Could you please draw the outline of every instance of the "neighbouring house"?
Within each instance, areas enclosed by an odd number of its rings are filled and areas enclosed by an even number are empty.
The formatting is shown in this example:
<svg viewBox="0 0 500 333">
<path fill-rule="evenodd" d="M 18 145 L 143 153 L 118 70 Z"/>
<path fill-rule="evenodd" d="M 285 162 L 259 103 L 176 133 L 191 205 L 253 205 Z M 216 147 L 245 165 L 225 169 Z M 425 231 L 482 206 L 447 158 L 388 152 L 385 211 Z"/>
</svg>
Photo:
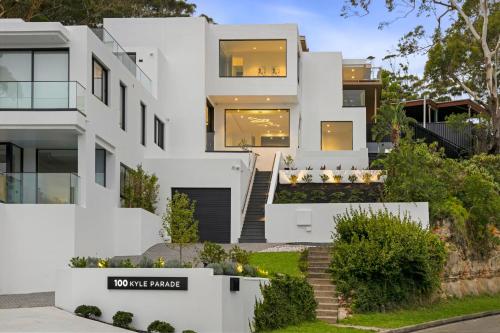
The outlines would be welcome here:
<svg viewBox="0 0 500 333">
<path fill-rule="evenodd" d="M 102 29 L 91 29 L 86 26 L 65 26 L 56 22 L 28 23 L 18 19 L 0 19 L 0 267 L 9 268 L 0 270 L 0 294 L 52 290 L 55 269 L 65 265 L 73 256 L 94 256 L 139 255 L 152 245 L 162 241 L 158 233 L 167 198 L 177 191 L 186 193 L 196 201 L 196 217 L 199 221 L 200 239 L 224 243 L 265 242 L 265 204 L 271 205 L 283 155 L 293 155 L 299 168 L 343 165 L 347 169 L 368 169 L 367 123 L 380 104 L 381 72 L 367 59 L 344 59 L 341 52 L 309 52 L 305 37 L 299 35 L 297 24 L 237 25 L 211 25 L 203 18 L 105 18 Z M 128 171 L 140 164 L 159 178 L 160 192 L 157 215 L 142 210 L 121 207 Z"/>
</svg>

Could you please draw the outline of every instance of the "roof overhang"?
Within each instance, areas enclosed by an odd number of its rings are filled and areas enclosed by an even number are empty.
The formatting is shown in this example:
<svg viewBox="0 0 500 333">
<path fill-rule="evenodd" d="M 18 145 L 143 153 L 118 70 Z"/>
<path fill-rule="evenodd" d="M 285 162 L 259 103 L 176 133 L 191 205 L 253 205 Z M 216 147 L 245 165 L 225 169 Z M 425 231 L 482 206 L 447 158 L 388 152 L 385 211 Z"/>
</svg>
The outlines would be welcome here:
<svg viewBox="0 0 500 333">
<path fill-rule="evenodd" d="M 7 20 L 0 22 L 0 45 L 11 46 L 18 46 L 25 45 L 29 46 L 36 45 L 52 45 L 65 44 L 69 42 L 69 32 L 62 24 L 55 22 L 26 22 L 15 20 Z"/>
</svg>

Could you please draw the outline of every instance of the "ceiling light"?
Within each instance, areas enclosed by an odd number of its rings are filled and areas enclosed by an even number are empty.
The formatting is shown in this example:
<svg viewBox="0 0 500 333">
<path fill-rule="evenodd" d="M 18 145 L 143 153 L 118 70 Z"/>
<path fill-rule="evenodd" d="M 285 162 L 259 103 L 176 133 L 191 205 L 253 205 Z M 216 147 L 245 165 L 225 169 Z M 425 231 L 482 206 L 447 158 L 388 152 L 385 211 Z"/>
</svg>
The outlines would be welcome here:
<svg viewBox="0 0 500 333">
<path fill-rule="evenodd" d="M 278 117 L 283 118 L 283 116 L 281 115 Z"/>
<path fill-rule="evenodd" d="M 245 117 L 243 115 L 239 117 L 243 119 Z"/>
<path fill-rule="evenodd" d="M 355 79 L 355 76 L 350 77 L 353 79 Z"/>
<path fill-rule="evenodd" d="M 278 48 L 281 50 L 284 48 L 281 46 Z"/>
<path fill-rule="evenodd" d="M 330 133 L 332 131 L 329 130 L 326 132 Z"/>
<path fill-rule="evenodd" d="M 235 96 L 234 101 L 238 101 L 238 98 L 236 97 Z"/>
<path fill-rule="evenodd" d="M 237 111 L 238 112 L 240 112 L 239 108 Z"/>
<path fill-rule="evenodd" d="M 267 130 L 267 133 L 270 133 L 270 130 Z"/>
<path fill-rule="evenodd" d="M 355 71 L 354 67 L 353 69 L 351 69 L 352 72 L 356 72 Z"/>
<path fill-rule="evenodd" d="M 281 133 L 282 133 L 282 130 L 278 131 Z"/>
<path fill-rule="evenodd" d="M 327 124 L 327 127 L 330 127 L 330 124 Z"/>
<path fill-rule="evenodd" d="M 277 123 L 277 127 L 280 127 L 279 123 L 278 125 Z"/>
<path fill-rule="evenodd" d="M 268 97 L 267 96 L 266 101 L 270 101 L 270 98 Z"/>
<path fill-rule="evenodd" d="M 257 48 L 258 47 L 253 47 L 253 50 L 256 50 Z"/>
</svg>

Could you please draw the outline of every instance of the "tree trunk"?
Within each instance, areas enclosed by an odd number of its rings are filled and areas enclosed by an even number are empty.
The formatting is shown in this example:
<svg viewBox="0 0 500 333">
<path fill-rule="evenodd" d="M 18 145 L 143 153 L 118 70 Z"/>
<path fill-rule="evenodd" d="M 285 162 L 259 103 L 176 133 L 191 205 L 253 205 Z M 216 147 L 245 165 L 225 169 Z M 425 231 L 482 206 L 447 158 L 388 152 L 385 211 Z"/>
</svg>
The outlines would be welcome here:
<svg viewBox="0 0 500 333">
<path fill-rule="evenodd" d="M 391 140 L 395 148 L 396 147 L 399 145 L 400 136 L 400 133 L 399 128 L 397 128 L 393 127 L 391 131 Z"/>
<path fill-rule="evenodd" d="M 493 144 L 490 150 L 491 153 L 496 153 L 496 154 L 500 153 L 500 111 L 498 103 L 498 99 L 494 100 L 496 99 L 491 97 L 489 105 L 492 123 L 493 131 Z"/>
</svg>

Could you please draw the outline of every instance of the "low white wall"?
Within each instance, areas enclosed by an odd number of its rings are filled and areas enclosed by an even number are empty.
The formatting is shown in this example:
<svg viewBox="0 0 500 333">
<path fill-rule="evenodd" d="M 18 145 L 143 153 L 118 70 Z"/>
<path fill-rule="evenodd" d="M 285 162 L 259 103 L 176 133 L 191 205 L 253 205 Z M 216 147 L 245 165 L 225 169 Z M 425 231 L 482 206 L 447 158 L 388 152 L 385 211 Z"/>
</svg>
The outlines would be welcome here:
<svg viewBox="0 0 500 333">
<path fill-rule="evenodd" d="M 145 330 L 150 323 L 155 320 L 162 320 L 170 323 L 179 332 L 189 329 L 202 333 L 211 332 L 250 332 L 249 324 L 253 319 L 254 304 L 256 299 L 260 299 L 261 295 L 259 287 L 261 283 L 267 283 L 268 279 L 250 278 L 240 277 L 240 292 L 230 292 L 228 276 L 214 276 L 212 269 L 197 268 L 191 269 L 122 269 L 118 268 L 108 269 L 72 269 L 68 268 L 59 270 L 57 274 L 57 284 L 54 305 L 72 313 L 78 305 L 84 304 L 98 306 L 102 312 L 101 320 L 112 323 L 112 316 L 118 311 L 128 311 L 134 314 L 132 325 L 135 328 Z M 136 277 L 188 277 L 188 290 L 107 290 L 107 276 Z"/>
<path fill-rule="evenodd" d="M 354 175 L 357 177 L 355 183 L 364 183 L 364 174 L 370 174 L 370 182 L 383 182 L 387 176 L 381 175 L 382 170 L 279 170 L 279 184 L 291 184 L 290 176 L 294 175 L 298 176 L 297 183 L 305 183 L 302 179 L 306 174 L 310 174 L 312 177 L 312 183 L 323 183 L 321 176 L 324 174 L 329 177 L 327 183 L 350 183 L 349 176 Z M 342 177 L 339 182 L 335 181 L 334 176 L 338 175 Z"/>
<path fill-rule="evenodd" d="M 11 204 L 1 204 L 0 209 L 0 294 L 7 294 L 40 292 L 54 290 L 56 274 L 56 269 L 67 266 L 69 259 L 75 255 L 75 205 Z"/>
<path fill-rule="evenodd" d="M 162 227 L 161 217 L 139 208 L 118 208 L 115 215 L 113 232 L 114 244 L 114 249 L 115 255 L 123 256 L 128 255 L 141 255 L 152 246 L 163 241 L 162 237 L 160 237 L 160 230 Z"/>
<path fill-rule="evenodd" d="M 265 208 L 265 234 L 267 241 L 271 243 L 292 242 L 311 242 L 326 243 L 332 241 L 332 233 L 335 227 L 333 217 L 344 214 L 351 209 L 359 209 L 376 211 L 386 209 L 391 212 L 400 216 L 407 214 L 415 221 L 420 222 L 423 227 L 427 228 L 429 224 L 428 202 L 417 202 L 415 203 L 350 203 L 288 204 L 267 204 Z"/>
</svg>

